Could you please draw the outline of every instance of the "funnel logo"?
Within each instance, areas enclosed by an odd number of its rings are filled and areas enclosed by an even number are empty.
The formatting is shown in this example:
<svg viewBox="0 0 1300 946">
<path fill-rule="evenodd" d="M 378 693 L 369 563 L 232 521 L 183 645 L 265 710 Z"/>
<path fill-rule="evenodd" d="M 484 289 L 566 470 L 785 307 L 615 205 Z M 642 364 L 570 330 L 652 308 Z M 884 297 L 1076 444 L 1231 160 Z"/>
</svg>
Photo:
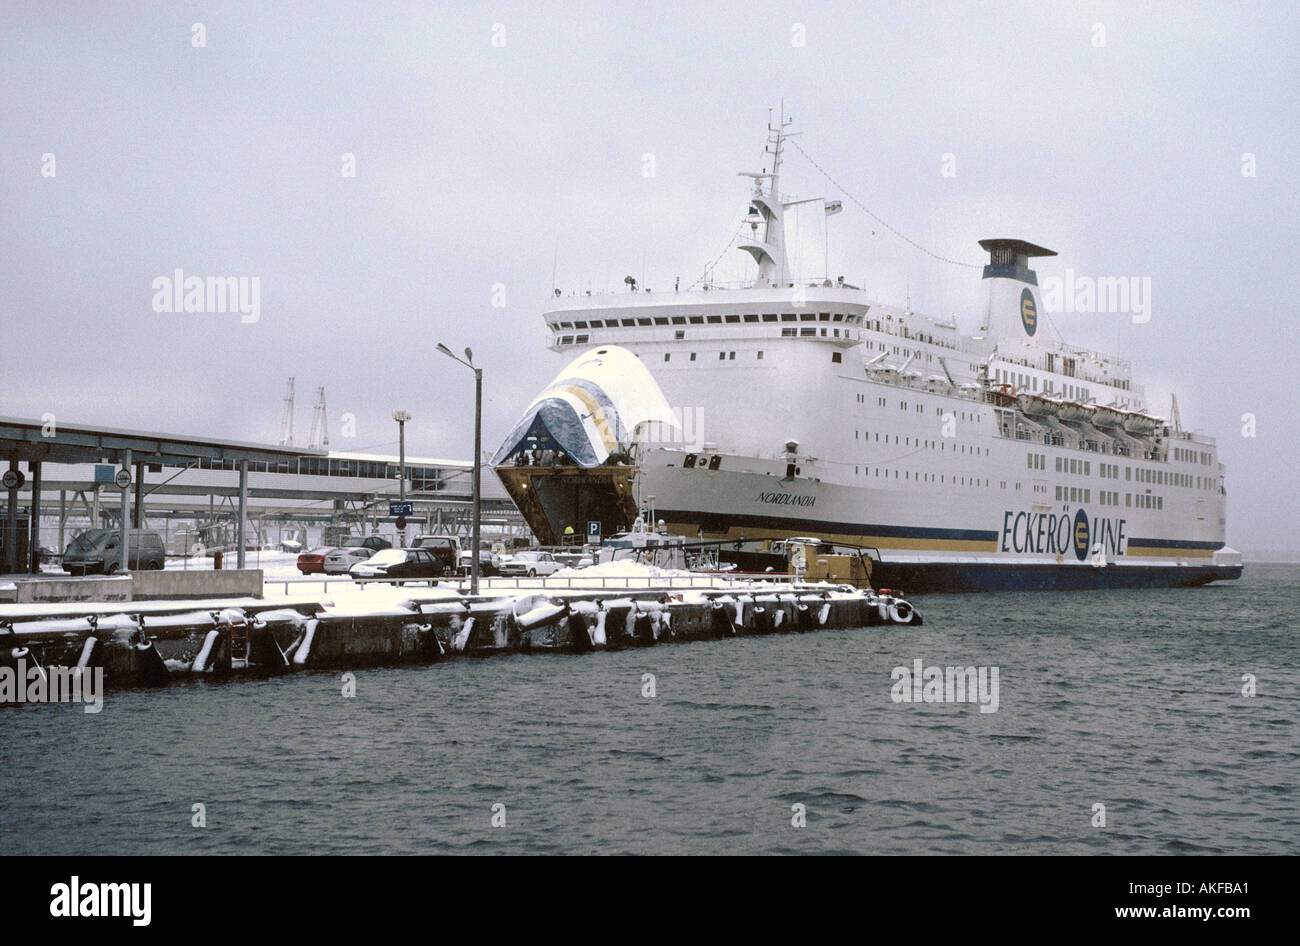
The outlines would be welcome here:
<svg viewBox="0 0 1300 946">
<path fill-rule="evenodd" d="M 1037 310 L 1034 296 L 1030 289 L 1026 288 L 1022 292 L 1020 303 L 1020 311 L 1023 327 L 1028 335 L 1032 336 L 1036 333 L 1037 321 Z"/>
<path fill-rule="evenodd" d="M 1080 508 L 1076 513 L 1073 523 L 1073 546 L 1076 557 L 1080 562 L 1086 559 L 1090 545 L 1090 527 L 1088 518 L 1084 509 Z"/>
</svg>

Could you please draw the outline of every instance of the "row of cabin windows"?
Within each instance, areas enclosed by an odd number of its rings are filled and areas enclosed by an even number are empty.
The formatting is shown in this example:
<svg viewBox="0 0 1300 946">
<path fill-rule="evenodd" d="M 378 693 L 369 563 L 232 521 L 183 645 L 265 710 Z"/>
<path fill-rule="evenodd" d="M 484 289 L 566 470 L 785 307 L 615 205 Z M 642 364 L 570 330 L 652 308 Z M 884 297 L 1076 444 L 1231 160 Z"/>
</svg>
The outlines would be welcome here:
<svg viewBox="0 0 1300 946">
<path fill-rule="evenodd" d="M 1010 385 L 1018 390 L 1039 392 L 1039 380 L 1037 376 L 1024 374 L 1003 369 L 996 369 L 996 378 L 998 383 Z M 1043 386 L 1043 392 L 1054 396 L 1058 394 L 1063 397 L 1086 403 L 1092 396 L 1089 388 L 1068 384 L 1061 385 L 1061 392 L 1054 391 L 1054 384 L 1049 380 L 1045 380 Z"/>
<path fill-rule="evenodd" d="M 1133 468 L 1125 466 L 1124 471 L 1124 480 L 1185 488 L 1204 489 L 1212 485 L 1211 478 L 1171 471 L 1142 468 L 1136 468 L 1136 476 Z M 1090 461 L 1056 457 L 1056 472 L 1090 475 Z M 1119 464 L 1099 463 L 1099 476 L 1103 478 L 1120 479 L 1120 468 Z"/>
<path fill-rule="evenodd" d="M 910 446 L 927 449 L 933 449 L 937 446 L 942 451 L 946 451 L 948 444 L 940 440 L 926 440 L 905 436 L 900 440 L 900 436 L 895 434 L 892 441 L 895 445 Z M 968 446 L 964 444 L 953 443 L 954 453 L 985 456 L 989 456 L 989 448 L 985 447 Z M 874 441 L 872 431 L 855 430 L 855 439 L 870 442 L 881 442 L 881 436 L 879 432 L 874 433 Z M 883 443 L 890 443 L 891 434 L 885 433 Z"/>
<path fill-rule="evenodd" d="M 1189 450 L 1184 448 L 1174 447 L 1171 451 L 1171 458 L 1180 462 L 1197 463 L 1203 465 L 1209 465 L 1212 461 L 1212 454 L 1207 452 Z"/>
<path fill-rule="evenodd" d="M 824 312 L 738 314 L 645 317 L 563 322 L 554 323 L 550 326 L 553 331 L 559 330 L 680 325 L 723 324 L 791 322 L 830 322 L 857 325 L 863 323 L 860 315 Z"/>
<path fill-rule="evenodd" d="M 947 482 L 946 474 L 924 473 L 906 470 L 902 471 L 886 469 L 879 467 L 855 466 L 855 475 L 864 476 L 873 476 L 880 478 L 920 482 L 929 482 L 943 484 Z M 989 488 L 990 480 L 963 476 L 953 476 L 952 485 Z M 1015 488 L 1020 489 L 1021 485 L 1017 483 Z"/>
<path fill-rule="evenodd" d="M 1163 510 L 1163 497 L 1158 495 L 1125 493 L 1124 498 L 1124 506 L 1128 508 L 1141 508 Z M 1086 504 L 1091 501 L 1089 488 L 1056 485 L 1055 490 L 1056 499 L 1063 502 L 1080 503 Z M 1120 506 L 1120 494 L 1116 491 L 1101 490 L 1099 494 L 1099 505 Z"/>
</svg>

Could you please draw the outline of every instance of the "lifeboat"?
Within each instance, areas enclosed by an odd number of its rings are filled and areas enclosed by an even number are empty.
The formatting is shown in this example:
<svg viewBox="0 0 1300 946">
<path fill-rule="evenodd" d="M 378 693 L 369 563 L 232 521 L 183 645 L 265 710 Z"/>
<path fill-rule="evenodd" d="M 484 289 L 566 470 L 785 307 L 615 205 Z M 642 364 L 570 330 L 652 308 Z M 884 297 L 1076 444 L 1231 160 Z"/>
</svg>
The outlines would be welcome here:
<svg viewBox="0 0 1300 946">
<path fill-rule="evenodd" d="M 1095 407 L 1071 401 L 1065 401 L 1060 404 L 1058 415 L 1062 421 L 1076 423 L 1091 423 L 1095 413 Z"/>
<path fill-rule="evenodd" d="M 1152 433 L 1164 423 L 1163 419 L 1136 412 L 1127 412 L 1123 420 L 1123 426 L 1125 430 L 1133 434 L 1144 435 Z"/>
<path fill-rule="evenodd" d="M 1115 428 L 1123 425 L 1126 412 L 1114 407 L 1097 407 L 1091 421 L 1095 426 L 1103 428 Z"/>
<path fill-rule="evenodd" d="M 1027 393 L 1019 393 L 1017 397 L 1017 405 L 1024 414 L 1031 417 L 1046 417 L 1057 413 L 1059 406 L 1057 402 L 1037 394 Z"/>
</svg>

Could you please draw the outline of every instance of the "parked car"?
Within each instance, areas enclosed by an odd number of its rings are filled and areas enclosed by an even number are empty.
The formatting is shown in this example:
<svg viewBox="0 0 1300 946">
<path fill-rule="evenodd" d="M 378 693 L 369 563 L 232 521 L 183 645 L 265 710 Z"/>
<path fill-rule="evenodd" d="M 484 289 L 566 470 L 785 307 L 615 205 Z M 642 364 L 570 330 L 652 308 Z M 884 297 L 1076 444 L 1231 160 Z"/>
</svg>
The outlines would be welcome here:
<svg viewBox="0 0 1300 946">
<path fill-rule="evenodd" d="M 297 568 L 303 575 L 324 573 L 325 558 L 330 552 L 334 551 L 334 547 L 318 547 L 299 554 L 297 558 Z"/>
<path fill-rule="evenodd" d="M 445 573 L 443 564 L 427 549 L 387 549 L 375 553 L 369 560 L 351 566 L 348 573 L 354 578 L 377 579 L 405 579 L 416 580 L 442 577 Z"/>
<path fill-rule="evenodd" d="M 434 555 L 442 565 L 444 569 L 444 574 L 454 574 L 459 566 L 460 553 L 460 545 L 458 537 L 442 535 L 422 535 L 417 538 L 411 547 L 425 549 Z"/>
<path fill-rule="evenodd" d="M 555 560 L 551 553 L 543 551 L 522 551 L 516 553 L 501 564 L 500 572 L 503 576 L 518 577 L 528 577 L 547 576 L 561 569 L 563 565 Z"/>
<path fill-rule="evenodd" d="M 376 552 L 364 547 L 344 547 L 331 550 L 325 555 L 323 563 L 323 572 L 327 574 L 348 574 L 351 566 L 368 560 Z"/>
<path fill-rule="evenodd" d="M 495 577 L 501 574 L 500 568 L 503 560 L 501 556 L 487 549 L 479 551 L 480 577 Z M 471 575 L 472 553 L 468 550 L 464 550 L 459 557 L 459 573 L 466 576 Z"/>
<path fill-rule="evenodd" d="M 392 543 L 377 534 L 369 536 L 350 536 L 337 547 L 361 547 L 369 549 L 374 552 L 392 548 Z"/>
<path fill-rule="evenodd" d="M 75 537 L 64 552 L 62 559 L 63 570 L 74 575 L 92 573 L 113 574 L 121 569 L 122 557 L 118 546 L 120 537 L 118 529 L 90 529 Z M 133 570 L 161 570 L 165 563 L 165 548 L 161 535 L 155 532 L 132 528 L 129 532 L 129 563 Z"/>
</svg>

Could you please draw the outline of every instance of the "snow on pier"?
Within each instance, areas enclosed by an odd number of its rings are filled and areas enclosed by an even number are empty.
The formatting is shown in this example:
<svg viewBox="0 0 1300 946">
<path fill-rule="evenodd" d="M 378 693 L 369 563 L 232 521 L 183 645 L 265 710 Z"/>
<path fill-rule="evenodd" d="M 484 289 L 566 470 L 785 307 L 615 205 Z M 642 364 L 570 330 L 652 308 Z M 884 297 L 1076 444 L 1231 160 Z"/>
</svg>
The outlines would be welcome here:
<svg viewBox="0 0 1300 946">
<path fill-rule="evenodd" d="M 676 571 L 630 562 L 615 562 L 545 578 L 485 581 L 484 593 L 472 598 L 453 584 L 359 584 L 348 580 L 270 580 L 268 586 L 285 592 L 260 598 L 0 605 L 0 666 L 103 666 L 109 687 L 164 683 L 181 676 L 223 676 L 240 672 L 275 674 L 303 670 L 433 662 L 455 656 L 540 651 L 580 652 L 703 639 L 920 622 L 920 614 L 901 596 L 824 582 L 798 582 L 787 576 L 762 581 L 719 574 Z"/>
</svg>

